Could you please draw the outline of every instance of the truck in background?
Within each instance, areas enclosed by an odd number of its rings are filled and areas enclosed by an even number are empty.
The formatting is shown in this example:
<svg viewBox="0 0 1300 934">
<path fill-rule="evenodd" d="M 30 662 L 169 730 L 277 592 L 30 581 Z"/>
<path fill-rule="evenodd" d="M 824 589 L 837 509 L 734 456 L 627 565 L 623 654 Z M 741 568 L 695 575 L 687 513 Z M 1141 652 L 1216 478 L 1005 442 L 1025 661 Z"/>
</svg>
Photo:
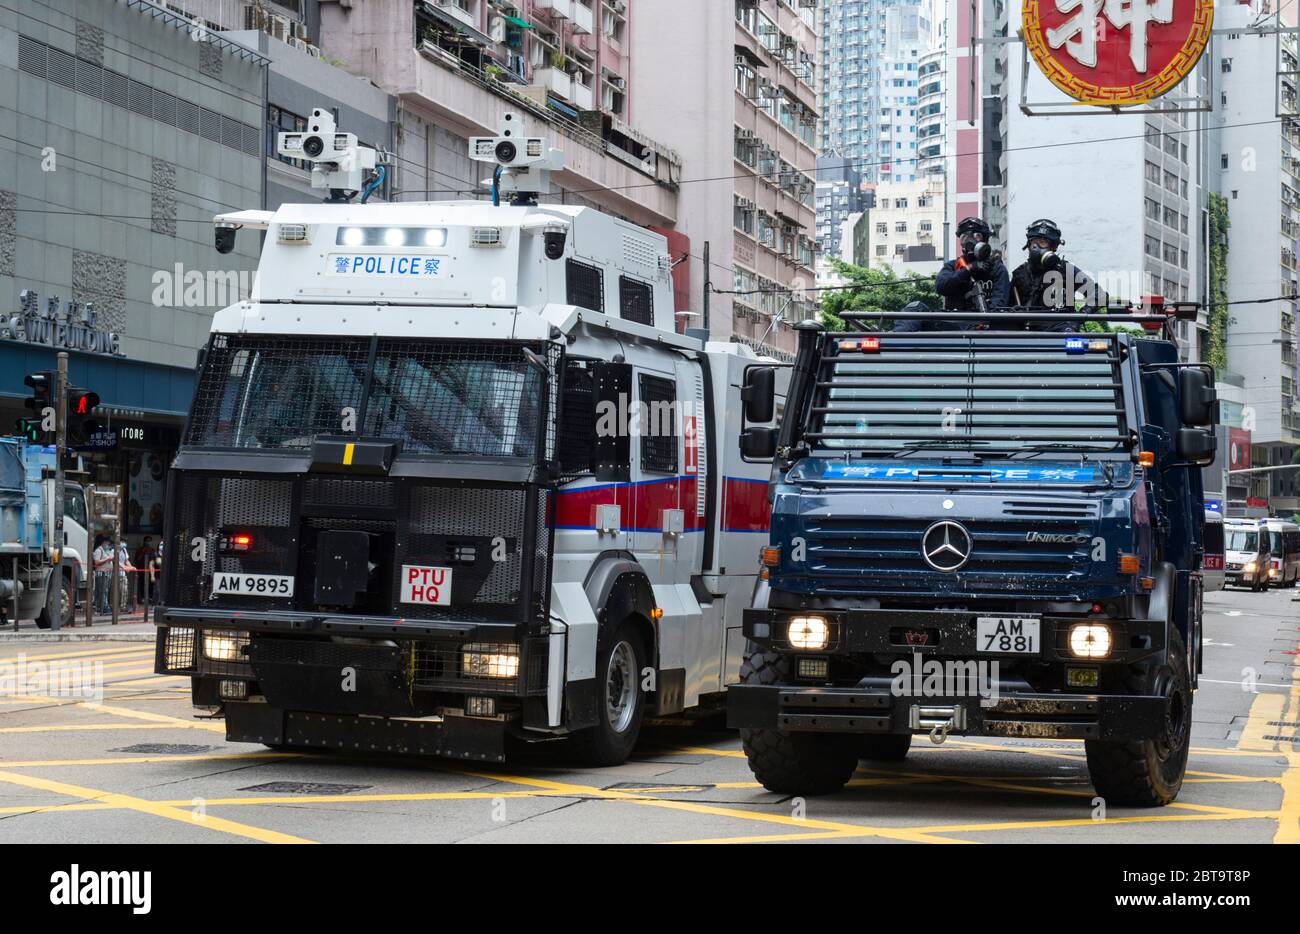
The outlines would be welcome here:
<svg viewBox="0 0 1300 934">
<path fill-rule="evenodd" d="M 0 438 L 0 625 L 31 619 L 42 629 L 72 624 L 77 595 L 84 592 L 87 557 L 89 553 L 87 501 L 81 485 L 65 480 L 63 543 L 50 541 L 51 530 L 55 529 L 55 449 L 18 438 Z M 57 570 L 53 558 L 56 549 L 61 549 L 61 564 Z"/>
<path fill-rule="evenodd" d="M 783 794 L 834 792 L 851 777 L 860 758 L 900 759 L 917 733 L 940 743 L 949 735 L 1083 739 L 1094 786 L 1109 802 L 1154 807 L 1175 799 L 1187 761 L 1193 694 L 1201 664 L 1201 563 L 1204 508 L 1199 467 L 1213 461 L 1217 410 L 1210 369 L 1180 362 L 1173 342 L 1123 333 L 1068 334 L 1003 330 L 897 334 L 889 332 L 831 333 L 805 322 L 780 429 L 747 428 L 740 447 L 752 459 L 773 458 L 771 535 L 763 558 L 768 573 L 743 621 L 750 647 L 740 682 L 728 691 L 729 724 L 740 728 L 749 765 L 763 786 Z M 771 376 L 754 369 L 749 380 L 754 399 L 765 395 Z M 1097 319 L 1163 325 L 1142 314 Z"/>
</svg>

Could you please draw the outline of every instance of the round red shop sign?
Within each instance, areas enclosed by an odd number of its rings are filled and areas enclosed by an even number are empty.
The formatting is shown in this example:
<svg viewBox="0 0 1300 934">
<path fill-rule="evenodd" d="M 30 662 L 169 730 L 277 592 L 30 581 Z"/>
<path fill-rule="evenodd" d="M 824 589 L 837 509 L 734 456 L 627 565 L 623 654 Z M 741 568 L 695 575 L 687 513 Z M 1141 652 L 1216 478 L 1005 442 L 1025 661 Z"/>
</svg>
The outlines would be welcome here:
<svg viewBox="0 0 1300 934">
<path fill-rule="evenodd" d="M 1213 0 L 1022 0 L 1023 37 L 1033 58 L 1053 85 L 1080 102 L 1110 105 L 1144 103 L 1169 91 L 1190 73 L 1208 43 L 1213 19 Z"/>
</svg>

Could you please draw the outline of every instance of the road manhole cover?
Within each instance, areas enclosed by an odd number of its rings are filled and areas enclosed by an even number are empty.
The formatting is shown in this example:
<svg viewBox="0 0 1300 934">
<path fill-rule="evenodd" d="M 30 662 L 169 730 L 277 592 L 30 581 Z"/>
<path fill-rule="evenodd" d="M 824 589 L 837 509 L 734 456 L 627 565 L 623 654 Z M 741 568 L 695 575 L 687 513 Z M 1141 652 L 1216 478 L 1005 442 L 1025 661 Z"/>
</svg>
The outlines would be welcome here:
<svg viewBox="0 0 1300 934">
<path fill-rule="evenodd" d="M 373 787 L 368 785 L 307 782 L 270 782 L 238 789 L 247 792 L 263 792 L 281 794 L 345 794 Z"/>
<path fill-rule="evenodd" d="M 693 784 L 650 782 L 621 782 L 606 786 L 604 790 L 658 790 L 669 789 L 683 792 L 711 790 L 714 786 L 710 784 Z"/>
<path fill-rule="evenodd" d="M 1266 735 L 1262 738 L 1266 740 L 1287 743 L 1293 743 L 1300 742 L 1300 736 L 1294 735 L 1287 735 L 1276 734 L 1272 735 Z"/>
<path fill-rule="evenodd" d="M 146 743 L 110 750 L 115 752 L 162 755 L 181 755 L 202 754 L 210 751 L 216 747 L 202 745 L 170 744 Z"/>
<path fill-rule="evenodd" d="M 1266 725 L 1281 727 L 1300 727 L 1300 721 L 1268 721 Z"/>
</svg>

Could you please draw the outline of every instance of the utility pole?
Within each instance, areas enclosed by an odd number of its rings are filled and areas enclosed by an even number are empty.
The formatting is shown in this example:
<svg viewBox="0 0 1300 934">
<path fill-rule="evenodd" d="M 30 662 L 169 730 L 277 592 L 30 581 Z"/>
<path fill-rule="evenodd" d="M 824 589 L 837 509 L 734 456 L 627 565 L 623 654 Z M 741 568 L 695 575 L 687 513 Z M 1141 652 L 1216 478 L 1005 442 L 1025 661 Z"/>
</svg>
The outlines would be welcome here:
<svg viewBox="0 0 1300 934">
<path fill-rule="evenodd" d="M 66 452 L 68 352 L 59 352 L 57 356 L 58 365 L 55 401 L 56 433 L 56 457 L 54 523 L 54 566 L 52 578 L 54 585 L 58 587 L 57 612 L 51 615 L 51 628 L 56 630 L 61 628 L 63 616 L 63 581 L 62 572 L 63 554 L 66 543 L 64 533 L 65 489 L 64 458 Z M 75 612 L 75 588 L 73 588 L 73 608 Z"/>
<path fill-rule="evenodd" d="M 711 278 L 710 242 L 705 240 L 703 247 L 703 289 L 702 322 L 706 334 L 710 334 L 710 302 Z"/>
</svg>

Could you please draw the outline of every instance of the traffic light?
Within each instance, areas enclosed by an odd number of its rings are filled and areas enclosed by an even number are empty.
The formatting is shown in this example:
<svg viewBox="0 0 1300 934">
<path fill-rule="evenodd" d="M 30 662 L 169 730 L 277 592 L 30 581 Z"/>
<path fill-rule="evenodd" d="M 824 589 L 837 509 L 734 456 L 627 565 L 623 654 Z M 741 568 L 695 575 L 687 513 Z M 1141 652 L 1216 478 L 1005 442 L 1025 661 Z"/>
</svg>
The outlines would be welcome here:
<svg viewBox="0 0 1300 934">
<path fill-rule="evenodd" d="M 67 432 L 70 439 L 84 440 L 102 428 L 102 424 L 92 415 L 100 403 L 100 398 L 96 392 L 79 387 L 67 386 Z"/>
<path fill-rule="evenodd" d="M 47 370 L 27 375 L 24 379 L 24 383 L 33 390 L 33 395 L 24 401 L 25 407 L 32 411 L 41 430 L 51 434 L 56 431 L 55 400 L 57 381 L 57 374 Z"/>
<path fill-rule="evenodd" d="M 49 443 L 49 438 L 42 428 L 40 419 L 34 418 L 17 418 L 14 423 L 16 434 L 26 440 L 34 443 L 43 444 Z"/>
</svg>

